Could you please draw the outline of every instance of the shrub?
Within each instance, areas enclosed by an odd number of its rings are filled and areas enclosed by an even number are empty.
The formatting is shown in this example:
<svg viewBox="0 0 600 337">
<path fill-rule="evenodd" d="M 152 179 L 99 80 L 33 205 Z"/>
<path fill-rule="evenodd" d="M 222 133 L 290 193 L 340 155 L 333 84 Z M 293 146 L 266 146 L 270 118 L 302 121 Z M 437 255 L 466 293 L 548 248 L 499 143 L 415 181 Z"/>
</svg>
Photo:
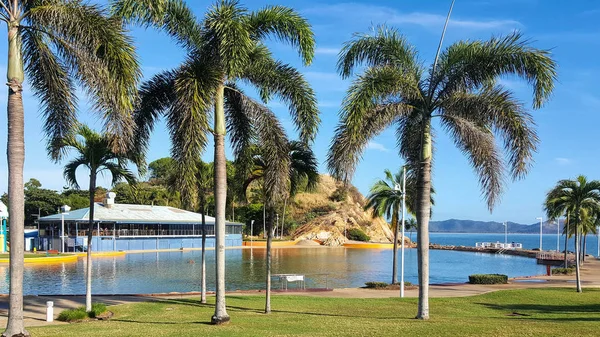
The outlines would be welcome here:
<svg viewBox="0 0 600 337">
<path fill-rule="evenodd" d="M 575 273 L 575 269 L 574 267 L 571 267 L 567 268 L 553 268 L 552 271 L 552 275 L 571 275 Z"/>
<path fill-rule="evenodd" d="M 95 318 L 107 311 L 106 305 L 102 303 L 93 303 L 91 311 L 86 313 L 84 306 L 74 309 L 70 309 L 62 311 L 58 316 L 57 320 L 67 322 L 81 321 L 87 318 Z"/>
<path fill-rule="evenodd" d="M 337 202 L 341 202 L 346 200 L 348 196 L 348 189 L 342 186 L 340 186 L 333 192 L 329 198 L 330 198 L 330 200 Z"/>
<path fill-rule="evenodd" d="M 107 311 L 106 305 L 102 303 L 93 303 L 92 305 L 92 309 L 88 314 L 89 317 L 91 318 L 95 318 Z"/>
<path fill-rule="evenodd" d="M 385 282 L 380 282 L 374 281 L 370 282 L 365 282 L 366 288 L 375 288 L 373 289 L 382 288 L 386 288 L 389 284 Z"/>
<path fill-rule="evenodd" d="M 64 310 L 60 313 L 57 319 L 57 320 L 65 322 L 69 322 L 78 321 L 82 320 L 88 317 L 84 307 L 78 307 L 80 308 Z"/>
<path fill-rule="evenodd" d="M 508 283 L 508 277 L 507 275 L 499 274 L 475 274 L 469 276 L 469 283 L 474 284 L 504 284 Z"/>
<path fill-rule="evenodd" d="M 370 237 L 366 234 L 360 229 L 357 228 L 353 228 L 347 231 L 349 232 L 347 233 L 348 239 L 358 241 L 363 241 L 365 242 L 370 240 Z"/>
</svg>

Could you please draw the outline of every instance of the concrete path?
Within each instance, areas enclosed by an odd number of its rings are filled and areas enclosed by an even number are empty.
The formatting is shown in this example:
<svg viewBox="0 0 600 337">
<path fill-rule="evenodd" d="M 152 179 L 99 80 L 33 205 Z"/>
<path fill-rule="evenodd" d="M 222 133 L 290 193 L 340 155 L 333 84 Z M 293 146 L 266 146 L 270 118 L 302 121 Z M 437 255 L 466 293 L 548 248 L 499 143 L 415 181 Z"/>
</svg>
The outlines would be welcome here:
<svg viewBox="0 0 600 337">
<path fill-rule="evenodd" d="M 509 284 L 503 285 L 442 284 L 430 286 L 430 297 L 460 297 L 477 295 L 498 290 L 554 287 L 575 287 L 575 276 L 533 276 L 535 277 L 518 278 L 511 280 Z M 46 301 L 53 301 L 55 317 L 63 310 L 83 306 L 85 302 L 85 296 L 28 296 L 24 297 L 25 322 L 26 326 L 49 325 L 45 320 Z M 360 298 L 380 298 L 399 297 L 399 290 L 378 290 L 359 288 L 346 288 L 319 292 L 273 292 L 273 296 L 287 295 L 321 297 Z M 115 305 L 147 301 L 158 301 L 162 299 L 185 298 L 199 298 L 199 294 L 169 294 L 162 296 L 143 295 L 129 296 L 94 296 L 94 300 L 109 305 Z M 585 263 L 581 270 L 582 278 L 582 286 L 587 287 L 600 287 L 600 260 L 590 260 Z M 8 296 L 2 295 L 0 299 L 0 328 L 5 327 L 8 313 Z M 265 291 L 235 291 L 227 294 L 232 295 L 262 295 Z M 405 292 L 406 297 L 418 297 L 418 289 L 410 289 Z M 55 320 L 55 324 L 65 324 Z"/>
</svg>

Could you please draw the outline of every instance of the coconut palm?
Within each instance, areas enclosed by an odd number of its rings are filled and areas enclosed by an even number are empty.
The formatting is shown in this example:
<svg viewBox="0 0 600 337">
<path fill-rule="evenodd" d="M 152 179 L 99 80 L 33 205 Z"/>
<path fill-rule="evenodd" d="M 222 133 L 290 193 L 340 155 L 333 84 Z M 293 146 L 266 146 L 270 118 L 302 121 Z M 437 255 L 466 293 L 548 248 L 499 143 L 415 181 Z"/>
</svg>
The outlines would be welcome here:
<svg viewBox="0 0 600 337">
<path fill-rule="evenodd" d="M 94 228 L 94 211 L 95 205 L 94 198 L 96 191 L 96 181 L 98 174 L 107 171 L 112 175 L 112 186 L 125 179 L 130 185 L 135 183 L 135 176 L 127 167 L 130 161 L 137 162 L 137 158 L 129 155 L 120 154 L 113 151 L 110 144 L 112 136 L 107 134 L 102 135 L 90 129 L 89 127 L 82 125 L 77 130 L 75 134 L 67 135 L 56 144 L 62 152 L 75 151 L 76 157 L 66 164 L 63 172 L 65 179 L 70 186 L 79 189 L 79 185 L 77 181 L 76 174 L 77 168 L 84 167 L 89 170 L 89 219 L 88 223 L 86 273 L 86 312 L 92 311 L 91 283 L 92 263 L 91 252 L 92 254 L 92 235 Z"/>
<path fill-rule="evenodd" d="M 23 308 L 22 293 L 24 246 L 24 217 L 23 166 L 25 157 L 24 142 L 24 126 L 23 83 L 27 77 L 32 92 L 39 98 L 41 115 L 44 123 L 44 132 L 50 144 L 58 141 L 73 129 L 76 118 L 76 91 L 79 86 L 87 91 L 105 123 L 105 131 L 115 135 L 110 145 L 116 150 L 121 150 L 129 143 L 125 141 L 132 133 L 131 97 L 135 92 L 140 73 L 134 50 L 119 20 L 109 18 L 103 7 L 78 0 L 15 0 L 0 2 L 0 20 L 6 23 L 8 32 L 7 84 L 8 88 L 8 141 L 7 150 L 9 177 L 8 189 L 10 220 L 10 239 L 12 247 L 10 254 L 10 292 L 8 324 L 2 336 L 29 336 L 23 325 Z M 59 159 L 62 153 L 51 151 L 52 159 Z"/>
<path fill-rule="evenodd" d="M 243 93 L 236 83 L 242 82 L 257 88 L 264 103 L 272 97 L 277 97 L 289 106 L 292 118 L 303 142 L 308 143 L 314 139 L 319 122 L 318 112 L 314 92 L 300 73 L 292 67 L 274 59 L 264 42 L 268 37 L 288 43 L 298 51 L 304 63 L 309 65 L 314 54 L 314 37 L 310 26 L 305 19 L 291 9 L 283 6 L 271 6 L 252 12 L 232 0 L 217 1 L 207 12 L 203 21 L 199 21 L 181 0 L 164 0 L 158 3 L 145 0 L 119 0 L 113 2 L 114 13 L 130 21 L 159 27 L 174 37 L 188 53 L 187 58 L 179 68 L 156 75 L 141 88 L 142 97 L 137 114 L 140 140 L 137 145 L 145 149 L 148 137 L 159 115 L 165 115 L 172 140 L 172 157 L 177 161 L 181 193 L 193 194 L 193 178 L 197 168 L 195 162 L 205 148 L 209 132 L 214 138 L 216 269 L 216 305 L 212 323 L 219 324 L 229 321 L 225 303 L 225 249 L 225 211 L 227 188 L 226 179 L 225 138 L 227 131 L 231 136 L 233 151 L 236 158 L 243 156 L 249 144 L 258 138 L 270 158 L 285 158 L 285 134 L 280 133 L 281 127 L 273 113 Z M 284 160 L 271 169 L 273 182 L 265 185 L 271 195 L 280 195 L 286 186 L 277 173 L 287 169 L 288 162 Z M 208 124 L 211 112 L 214 125 L 211 129 Z"/>
<path fill-rule="evenodd" d="M 502 190 L 505 166 L 514 180 L 527 174 L 538 141 L 532 117 L 510 91 L 496 82 L 501 76 L 512 75 L 525 79 L 534 89 L 533 108 L 539 108 L 547 100 L 554 86 L 555 64 L 548 51 L 533 48 L 518 32 L 484 41 L 459 41 L 444 50 L 429 69 L 424 68 L 414 49 L 397 30 L 380 26 L 371 34 L 358 34 L 344 45 L 339 57 L 338 70 L 343 78 L 351 77 L 355 70 L 366 66 L 349 88 L 341 110 L 341 122 L 337 128 L 328 156 L 328 167 L 334 176 L 345 181 L 350 180 L 363 151 L 370 139 L 392 125 L 396 128 L 397 142 L 400 154 L 417 175 L 417 198 L 416 216 L 419 224 L 417 233 L 418 247 L 419 295 L 418 318 L 426 320 L 429 316 L 428 290 L 429 286 L 429 231 L 431 174 L 434 140 L 434 126 L 447 132 L 460 150 L 467 156 L 479 178 L 484 197 L 490 210 L 498 201 Z M 502 139 L 507 156 L 505 163 L 496 144 L 496 136 Z"/>
<path fill-rule="evenodd" d="M 418 225 L 417 224 L 416 218 L 412 217 L 408 219 L 407 220 L 405 224 L 405 230 L 409 231 L 410 233 L 410 240 L 412 243 L 412 232 L 417 229 Z"/>
<path fill-rule="evenodd" d="M 547 194 L 544 206 L 548 217 L 554 219 L 565 213 L 569 214 L 570 220 L 570 230 L 574 231 L 575 239 L 575 249 L 577 292 L 581 292 L 580 267 L 580 256 L 581 252 L 580 241 L 586 227 L 593 223 L 594 215 L 600 213 L 600 181 L 596 180 L 589 181 L 585 176 L 581 175 L 574 180 L 560 180 L 554 188 Z"/>
<path fill-rule="evenodd" d="M 399 213 L 402 209 L 403 197 L 403 169 L 394 174 L 388 168 L 384 172 L 386 177 L 385 180 L 378 180 L 371 188 L 364 207 L 365 210 L 371 210 L 374 218 L 384 216 L 391 219 L 391 225 L 394 232 L 392 280 L 392 284 L 398 283 L 397 276 L 397 258 L 399 227 Z M 410 201 L 414 200 L 414 194 L 410 195 L 406 195 L 408 200 L 407 204 L 409 213 L 412 213 L 412 208 L 409 206 L 415 204 Z M 404 213 L 400 216 L 404 217 Z"/>
</svg>

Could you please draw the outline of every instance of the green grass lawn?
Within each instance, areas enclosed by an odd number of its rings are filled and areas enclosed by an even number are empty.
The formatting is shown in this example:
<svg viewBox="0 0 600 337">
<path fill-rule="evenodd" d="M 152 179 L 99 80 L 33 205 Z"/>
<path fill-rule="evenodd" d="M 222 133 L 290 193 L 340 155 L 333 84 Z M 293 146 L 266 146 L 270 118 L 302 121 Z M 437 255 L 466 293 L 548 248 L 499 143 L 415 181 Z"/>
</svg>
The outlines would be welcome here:
<svg viewBox="0 0 600 337">
<path fill-rule="evenodd" d="M 261 312 L 264 305 L 264 297 L 252 296 L 227 296 L 228 310 L 232 320 L 227 326 L 213 326 L 208 323 L 213 312 L 211 305 L 202 305 L 196 300 L 165 300 L 158 303 L 149 302 L 108 307 L 115 315 L 112 320 L 33 328 L 29 331 L 36 336 L 279 336 L 397 336 L 402 335 L 423 336 L 597 336 L 600 332 L 600 289 L 586 289 L 584 293 L 578 294 L 572 289 L 538 289 L 501 291 L 473 297 L 431 299 L 431 320 L 419 321 L 412 318 L 416 313 L 417 300 L 393 298 L 387 299 L 348 299 L 293 296 L 274 296 L 272 303 L 273 313 L 266 315 Z"/>
</svg>

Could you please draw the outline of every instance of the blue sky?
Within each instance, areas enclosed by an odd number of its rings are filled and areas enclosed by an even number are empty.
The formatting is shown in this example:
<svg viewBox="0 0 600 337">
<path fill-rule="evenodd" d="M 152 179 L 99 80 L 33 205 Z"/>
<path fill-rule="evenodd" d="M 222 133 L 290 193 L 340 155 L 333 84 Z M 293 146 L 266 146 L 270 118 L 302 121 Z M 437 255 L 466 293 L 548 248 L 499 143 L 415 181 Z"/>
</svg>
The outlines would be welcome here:
<svg viewBox="0 0 600 337">
<path fill-rule="evenodd" d="M 437 133 L 435 162 L 433 176 L 437 193 L 434 220 L 453 218 L 533 223 L 542 212 L 541 204 L 545 194 L 557 180 L 583 174 L 598 179 L 597 127 L 600 123 L 600 91 L 597 84 L 600 73 L 598 54 L 600 50 L 600 5 L 593 1 L 572 1 L 568 3 L 538 0 L 477 1 L 457 0 L 444 45 L 463 39 L 484 39 L 518 30 L 531 39 L 537 48 L 551 49 L 558 66 L 559 77 L 551 101 L 541 109 L 533 112 L 541 141 L 533 169 L 525 179 L 514 182 L 508 181 L 500 204 L 490 214 L 484 202 L 475 176 L 466 159 L 440 129 Z M 356 32 L 367 32 L 372 25 L 385 24 L 398 28 L 418 50 L 420 59 L 428 65 L 432 62 L 450 1 L 378 1 L 376 5 L 369 1 L 346 2 L 306 1 L 278 1 L 303 13 L 313 26 L 317 41 L 317 49 L 313 64 L 307 68 L 302 66 L 296 52 L 287 46 L 276 43 L 269 43 L 277 57 L 300 68 L 314 88 L 318 96 L 322 122 L 314 147 L 322 172 L 326 174 L 325 158 L 338 118 L 339 107 L 350 81 L 341 80 L 336 73 L 335 65 L 340 46 Z M 51 162 L 46 154 L 38 103 L 25 84 L 26 140 L 25 180 L 35 176 L 45 187 L 60 190 L 65 184 L 62 175 L 62 166 Z M 184 54 L 167 36 L 152 29 L 131 28 L 146 79 L 164 69 L 174 68 L 182 61 Z M 364 194 L 374 181 L 382 177 L 384 169 L 396 170 L 402 163 L 396 148 L 393 130 L 387 130 L 370 143 L 356 172 L 353 182 Z M 165 127 L 161 123 L 154 133 L 148 155 L 149 161 L 169 155 L 170 146 Z M 525 83 L 512 77 L 501 81 L 531 108 L 531 90 Z M 271 101 L 270 105 L 294 139 L 295 133 L 285 106 Z M 83 102 L 80 106 L 80 119 L 94 127 L 101 128 L 97 115 Z M 0 191 L 6 191 L 7 181 L 6 156 L 0 157 Z M 187 1 L 200 18 L 211 1 Z M 244 1 L 249 10 L 278 2 Z M 6 135 L 6 114 L 2 113 L 0 125 L 0 134 Z M 0 105 L 6 106 L 6 89 L 0 91 Z M 79 175 L 82 186 L 86 186 L 87 173 L 82 171 Z M 5 137 L 0 143 L 0 153 L 6 153 Z M 102 186 L 109 186 L 109 176 L 99 181 Z M 1 43 L 0 55 L 6 55 L 6 43 Z M 0 72 L 6 72 L 6 62 L 0 61 Z M 211 160 L 212 154 L 210 145 L 204 159 Z"/>
</svg>

